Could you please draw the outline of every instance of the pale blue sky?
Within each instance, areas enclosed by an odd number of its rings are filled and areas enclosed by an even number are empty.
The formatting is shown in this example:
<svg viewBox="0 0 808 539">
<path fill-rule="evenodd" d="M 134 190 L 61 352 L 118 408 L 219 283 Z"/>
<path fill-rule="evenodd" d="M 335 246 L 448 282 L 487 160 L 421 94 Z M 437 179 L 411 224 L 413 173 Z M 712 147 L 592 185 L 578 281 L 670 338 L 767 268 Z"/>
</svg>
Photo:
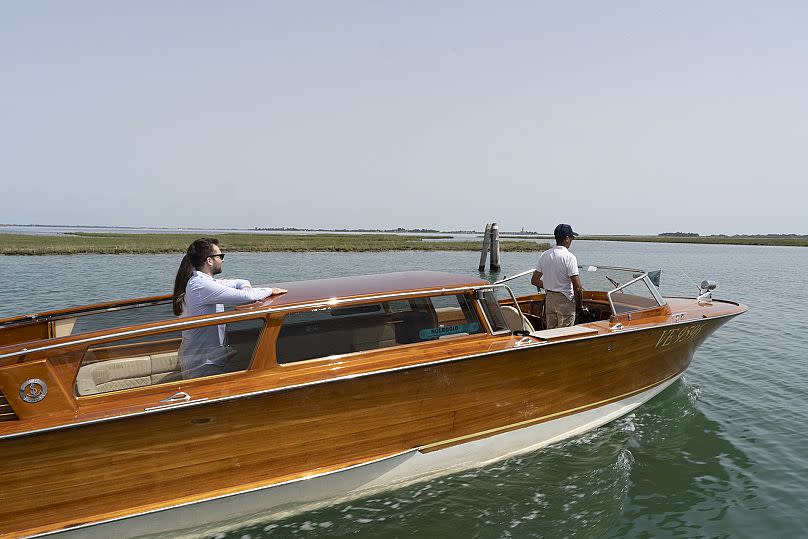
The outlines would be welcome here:
<svg viewBox="0 0 808 539">
<path fill-rule="evenodd" d="M 496 219 L 504 229 L 552 230 L 557 222 L 571 222 L 581 233 L 808 233 L 805 215 L 808 113 L 808 4 L 797 2 L 355 2 L 0 2 L 0 178 L 3 204 L 0 222 L 160 226 L 250 227 L 254 226 L 479 228 Z"/>
</svg>

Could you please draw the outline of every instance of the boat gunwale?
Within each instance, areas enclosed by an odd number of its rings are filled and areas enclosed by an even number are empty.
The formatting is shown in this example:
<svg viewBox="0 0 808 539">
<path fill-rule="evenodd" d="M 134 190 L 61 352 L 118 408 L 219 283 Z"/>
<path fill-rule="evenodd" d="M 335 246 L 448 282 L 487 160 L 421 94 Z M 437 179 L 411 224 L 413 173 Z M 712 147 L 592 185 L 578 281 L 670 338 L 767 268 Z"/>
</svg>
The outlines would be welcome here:
<svg viewBox="0 0 808 539">
<path fill-rule="evenodd" d="M 129 413 L 102 417 L 71 423 L 66 423 L 38 429 L 0 434 L 0 440 L 22 437 L 135 417 L 210 404 L 260 396 L 320 385 L 432 366 L 515 352 L 534 348 L 577 343 L 600 338 L 610 337 L 620 334 L 650 331 L 657 329 L 705 323 L 709 321 L 732 318 L 744 313 L 748 309 L 745 305 L 727 301 L 741 308 L 737 311 L 708 317 L 703 317 L 660 324 L 644 324 L 640 327 L 625 327 L 618 330 L 550 341 L 523 342 L 524 337 L 514 342 L 512 347 L 499 350 L 487 351 L 404 365 L 343 375 L 332 378 L 324 378 L 307 382 L 257 390 L 245 393 L 193 400 L 172 406 L 145 409 Z M 4 425 L 0 424 L 0 430 Z M 508 338 L 514 339 L 513 335 Z"/>
</svg>

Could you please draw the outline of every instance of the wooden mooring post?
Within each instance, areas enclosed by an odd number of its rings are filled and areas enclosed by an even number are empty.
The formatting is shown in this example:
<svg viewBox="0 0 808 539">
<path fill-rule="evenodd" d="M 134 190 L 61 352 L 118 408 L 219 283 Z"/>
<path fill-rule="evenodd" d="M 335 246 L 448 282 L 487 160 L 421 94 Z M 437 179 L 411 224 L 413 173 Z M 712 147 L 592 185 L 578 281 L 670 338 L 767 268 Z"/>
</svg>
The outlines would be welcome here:
<svg viewBox="0 0 808 539">
<path fill-rule="evenodd" d="M 485 270 L 485 266 L 489 249 L 490 242 L 491 224 L 486 224 L 485 231 L 483 237 L 483 241 L 478 271 L 482 272 Z"/>
<path fill-rule="evenodd" d="M 485 270 L 485 266 L 489 251 L 491 255 L 490 260 L 490 271 L 495 272 L 500 271 L 500 258 L 499 229 L 497 223 L 486 224 L 483 240 L 479 265 L 478 269 L 481 273 Z"/>
<path fill-rule="evenodd" d="M 493 272 L 500 272 L 500 254 L 499 231 L 499 226 L 494 222 L 491 227 L 491 251 L 490 270 Z"/>
</svg>

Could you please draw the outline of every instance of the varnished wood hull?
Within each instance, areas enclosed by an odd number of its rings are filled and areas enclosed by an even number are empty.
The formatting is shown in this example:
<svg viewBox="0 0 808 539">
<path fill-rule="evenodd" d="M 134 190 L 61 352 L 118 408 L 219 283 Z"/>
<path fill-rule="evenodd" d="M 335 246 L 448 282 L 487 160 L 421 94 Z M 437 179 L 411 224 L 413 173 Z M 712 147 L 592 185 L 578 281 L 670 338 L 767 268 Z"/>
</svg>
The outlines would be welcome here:
<svg viewBox="0 0 808 539">
<path fill-rule="evenodd" d="M 7 536 L 32 535 L 129 517 L 115 535 L 134 535 L 150 531 L 148 520 L 167 522 L 157 513 L 176 506 L 173 528 L 200 523 L 190 515 L 226 516 L 245 490 L 256 496 L 266 492 L 268 508 L 297 501 L 287 493 L 307 491 L 305 477 L 363 468 L 358 484 L 346 491 L 355 493 L 430 474 L 446 472 L 463 463 L 475 465 L 576 434 L 627 413 L 679 377 L 688 366 L 698 344 L 727 319 L 721 318 L 693 322 L 687 326 L 701 328 L 686 339 L 666 339 L 664 326 L 461 358 L 451 361 L 352 378 L 162 412 L 0 440 L 0 531 Z M 395 473 L 361 466 L 370 462 L 385 463 L 399 455 L 415 455 L 439 464 L 411 470 L 405 467 Z M 203 509 L 200 503 L 213 499 L 222 504 L 223 514 Z M 285 495 L 266 488 L 286 482 Z M 78 528 L 77 533 L 84 537 L 94 528 Z M 252 512 L 256 507 L 244 502 L 241 511 Z M 131 516 L 142 513 L 154 513 L 133 521 Z M 308 493 L 300 501 L 314 501 Z M 332 495 L 325 489 L 319 499 Z"/>
<path fill-rule="evenodd" d="M 590 430 L 628 414 L 678 380 L 677 376 L 639 394 L 578 413 L 430 452 L 413 450 L 374 461 L 267 487 L 151 513 L 143 514 L 64 532 L 60 536 L 84 539 L 101 539 L 139 535 L 159 535 L 180 530 L 211 535 L 244 526 L 251 522 L 265 522 L 321 506 L 341 502 L 470 468 L 479 467 L 517 454 L 532 451 Z"/>
</svg>

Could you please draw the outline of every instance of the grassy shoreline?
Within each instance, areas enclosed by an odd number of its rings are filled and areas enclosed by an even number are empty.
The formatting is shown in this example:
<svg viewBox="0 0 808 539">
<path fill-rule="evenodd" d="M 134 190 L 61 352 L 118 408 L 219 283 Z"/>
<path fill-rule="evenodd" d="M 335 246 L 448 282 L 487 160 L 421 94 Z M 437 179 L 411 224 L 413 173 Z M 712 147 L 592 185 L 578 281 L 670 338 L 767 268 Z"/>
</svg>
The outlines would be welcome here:
<svg viewBox="0 0 808 539">
<path fill-rule="evenodd" d="M 619 235 L 582 235 L 575 239 L 581 241 L 604 241 L 627 242 L 669 243 L 711 244 L 732 245 L 775 246 L 787 246 L 808 247 L 808 236 L 777 236 L 773 237 L 761 236 L 641 236 Z M 546 240 L 554 243 L 552 236 L 542 235 L 528 236 L 508 234 L 500 238 L 517 239 L 523 239 L 532 238 L 538 240 Z"/>
<path fill-rule="evenodd" d="M 481 242 L 457 241 L 427 241 L 443 237 L 426 235 L 410 236 L 391 234 L 268 234 L 227 233 L 216 235 L 224 251 L 253 252 L 371 252 L 394 251 L 480 251 Z M 142 234 L 120 233 L 91 233 L 79 232 L 53 236 L 21 234 L 0 234 L 0 255 L 34 255 L 111 254 L 149 254 L 184 253 L 190 243 L 201 234 Z M 526 239 L 517 241 L 501 240 L 501 250 L 508 252 L 538 252 L 547 248 L 549 244 Z"/>
<path fill-rule="evenodd" d="M 397 251 L 460 251 L 479 252 L 481 241 L 446 241 L 444 236 L 425 235 L 325 233 L 317 234 L 280 234 L 225 233 L 217 235 L 225 251 L 258 252 L 368 252 Z M 0 255 L 134 254 L 148 254 L 183 253 L 190 242 L 199 237 L 199 233 L 158 234 L 73 232 L 59 235 L 40 235 L 9 233 L 0 233 Z M 787 246 L 808 247 L 808 237 L 720 236 L 590 236 L 580 236 L 577 240 L 665 243 L 716 244 L 766 246 Z M 538 252 L 548 248 L 555 241 L 545 236 L 528 236 L 508 235 L 501 240 L 501 250 L 507 252 Z M 437 239 L 444 241 L 428 241 Z"/>
<path fill-rule="evenodd" d="M 578 240 L 612 241 L 663 243 L 719 244 L 724 245 L 780 246 L 791 246 L 808 247 L 808 237 L 804 236 L 786 237 L 744 236 L 580 236 Z"/>
</svg>

